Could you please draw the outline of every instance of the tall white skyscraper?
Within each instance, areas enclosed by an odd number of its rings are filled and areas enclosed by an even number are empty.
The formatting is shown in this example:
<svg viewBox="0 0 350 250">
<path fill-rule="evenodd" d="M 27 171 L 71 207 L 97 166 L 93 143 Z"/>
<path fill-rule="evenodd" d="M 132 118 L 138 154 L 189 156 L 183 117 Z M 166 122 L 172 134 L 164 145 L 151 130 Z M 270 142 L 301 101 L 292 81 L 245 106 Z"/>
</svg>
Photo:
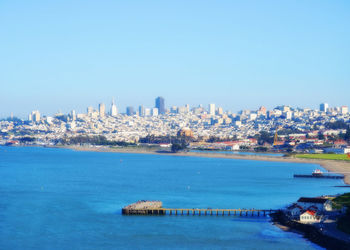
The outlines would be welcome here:
<svg viewBox="0 0 350 250">
<path fill-rule="evenodd" d="M 114 98 L 111 105 L 110 115 L 114 117 L 117 116 L 118 112 L 117 106 L 116 105 L 114 101 Z"/>
<path fill-rule="evenodd" d="M 214 116 L 215 114 L 215 104 L 209 104 L 209 114 Z"/>
<path fill-rule="evenodd" d="M 328 103 L 321 103 L 320 106 L 320 111 L 325 112 L 327 112 L 329 107 Z"/>
</svg>

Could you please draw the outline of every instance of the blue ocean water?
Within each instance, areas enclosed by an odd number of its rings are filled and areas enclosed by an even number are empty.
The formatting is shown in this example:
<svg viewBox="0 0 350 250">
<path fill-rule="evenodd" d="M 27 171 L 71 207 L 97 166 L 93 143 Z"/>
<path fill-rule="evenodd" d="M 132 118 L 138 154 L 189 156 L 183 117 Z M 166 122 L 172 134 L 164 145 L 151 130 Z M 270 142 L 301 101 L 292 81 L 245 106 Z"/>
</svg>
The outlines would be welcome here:
<svg viewBox="0 0 350 250">
<path fill-rule="evenodd" d="M 20 147 L 0 147 L 0 249 L 165 249 L 169 248 L 196 249 L 314 249 L 318 247 L 295 233 L 284 232 L 270 223 L 268 218 L 247 218 L 220 216 L 121 216 L 121 207 L 142 199 L 163 201 L 163 207 L 204 208 L 280 208 L 296 200 L 301 196 L 311 196 L 340 193 L 344 190 L 333 186 L 343 184 L 340 180 L 294 179 L 293 173 L 309 173 L 320 166 L 309 164 L 302 164 L 191 157 L 112 153 L 80 152 L 64 149 Z"/>
</svg>

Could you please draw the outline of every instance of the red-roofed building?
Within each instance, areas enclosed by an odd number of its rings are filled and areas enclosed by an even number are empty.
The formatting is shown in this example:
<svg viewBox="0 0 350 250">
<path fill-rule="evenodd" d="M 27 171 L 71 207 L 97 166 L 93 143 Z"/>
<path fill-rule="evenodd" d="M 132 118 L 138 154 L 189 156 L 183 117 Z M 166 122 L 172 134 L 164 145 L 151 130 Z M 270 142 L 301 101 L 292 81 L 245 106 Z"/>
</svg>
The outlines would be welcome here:
<svg viewBox="0 0 350 250">
<path fill-rule="evenodd" d="M 306 211 L 300 215 L 300 222 L 305 223 L 316 223 L 320 221 L 320 217 L 318 215 L 317 217 L 317 212 L 313 210 L 308 210 Z"/>
<path fill-rule="evenodd" d="M 347 142 L 345 140 L 339 139 L 340 140 L 336 140 L 334 143 L 335 146 L 342 146 L 347 145 Z"/>
</svg>

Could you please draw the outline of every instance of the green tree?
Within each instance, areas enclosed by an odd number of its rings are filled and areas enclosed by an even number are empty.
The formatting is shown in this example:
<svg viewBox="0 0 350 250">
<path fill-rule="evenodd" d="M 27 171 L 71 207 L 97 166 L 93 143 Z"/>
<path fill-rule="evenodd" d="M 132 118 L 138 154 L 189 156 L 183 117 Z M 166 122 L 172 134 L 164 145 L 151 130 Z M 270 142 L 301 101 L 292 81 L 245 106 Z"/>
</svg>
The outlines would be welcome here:
<svg viewBox="0 0 350 250">
<path fill-rule="evenodd" d="M 325 139 L 324 135 L 320 132 L 318 134 L 318 139 L 320 140 L 324 140 Z"/>
<path fill-rule="evenodd" d="M 350 141 L 350 126 L 349 126 L 346 131 L 345 135 L 344 136 L 344 140 L 348 141 L 349 143 Z"/>
<path fill-rule="evenodd" d="M 272 144 L 274 140 L 274 139 L 273 135 L 272 135 L 266 131 L 261 131 L 259 135 L 258 136 L 258 142 L 260 145 L 264 145 L 262 144 L 267 143 Z"/>
</svg>

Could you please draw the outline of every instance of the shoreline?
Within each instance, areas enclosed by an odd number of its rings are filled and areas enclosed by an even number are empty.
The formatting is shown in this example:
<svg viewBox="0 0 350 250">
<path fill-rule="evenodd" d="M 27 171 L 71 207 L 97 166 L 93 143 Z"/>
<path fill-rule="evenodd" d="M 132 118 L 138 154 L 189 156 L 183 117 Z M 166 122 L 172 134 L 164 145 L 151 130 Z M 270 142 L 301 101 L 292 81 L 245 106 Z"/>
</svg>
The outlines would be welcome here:
<svg viewBox="0 0 350 250">
<path fill-rule="evenodd" d="M 311 242 L 327 249 L 349 249 L 350 245 L 350 242 L 347 236 L 340 236 L 342 235 L 335 236 L 331 234 L 327 233 L 327 229 L 322 231 L 314 225 L 310 224 L 304 224 L 289 220 L 283 213 L 279 212 L 271 215 L 271 221 L 273 224 L 275 226 L 286 232 L 290 232 L 302 235 L 303 237 L 307 239 Z M 343 235 L 344 233 L 339 232 Z"/>
<path fill-rule="evenodd" d="M 325 169 L 332 173 L 340 174 L 344 175 L 343 181 L 345 185 L 350 185 L 350 162 L 335 160 L 311 159 L 300 158 L 290 157 L 281 157 L 257 155 L 249 155 L 229 154 L 221 153 L 199 152 L 182 152 L 174 153 L 166 151 L 160 152 L 153 148 L 149 149 L 149 150 L 137 148 L 126 148 L 122 147 L 120 148 L 98 147 L 74 146 L 61 146 L 57 148 L 64 148 L 79 151 L 102 152 L 123 153 L 146 154 L 159 155 L 176 156 L 199 157 L 210 158 L 233 159 L 246 160 L 278 162 L 299 163 L 316 164 L 321 166 Z"/>
</svg>

